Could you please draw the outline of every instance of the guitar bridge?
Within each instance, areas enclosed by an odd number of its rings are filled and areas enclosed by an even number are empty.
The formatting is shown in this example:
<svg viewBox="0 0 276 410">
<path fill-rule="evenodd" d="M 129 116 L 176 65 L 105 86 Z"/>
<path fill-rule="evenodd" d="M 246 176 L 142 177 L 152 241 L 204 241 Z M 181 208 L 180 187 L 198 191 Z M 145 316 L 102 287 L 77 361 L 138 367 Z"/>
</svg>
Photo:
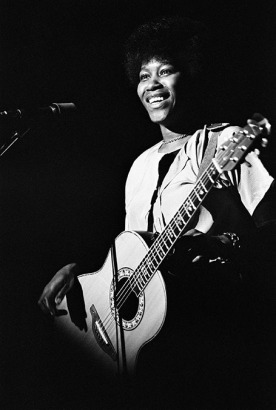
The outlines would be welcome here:
<svg viewBox="0 0 276 410">
<path fill-rule="evenodd" d="M 101 320 L 94 305 L 92 305 L 90 309 L 90 311 L 92 318 L 92 331 L 96 340 L 98 344 L 105 353 L 107 353 L 115 362 L 117 359 L 117 355 L 115 350 L 113 346 Z"/>
</svg>

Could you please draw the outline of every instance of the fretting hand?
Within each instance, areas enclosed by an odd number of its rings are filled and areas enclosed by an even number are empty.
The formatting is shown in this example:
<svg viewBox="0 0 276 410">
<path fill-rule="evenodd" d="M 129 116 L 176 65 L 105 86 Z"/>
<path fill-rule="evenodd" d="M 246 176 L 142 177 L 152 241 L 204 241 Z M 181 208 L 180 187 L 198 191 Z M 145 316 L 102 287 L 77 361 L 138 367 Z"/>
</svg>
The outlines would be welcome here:
<svg viewBox="0 0 276 410">
<path fill-rule="evenodd" d="M 191 229 L 182 236 L 177 242 L 175 246 L 174 251 L 170 256 L 167 262 L 172 270 L 176 267 L 183 266 L 188 263 L 199 264 L 207 264 L 211 261 L 217 259 L 224 260 L 231 259 L 235 253 L 235 248 L 233 243 L 227 234 L 223 234 L 219 236 L 209 236 L 195 229 Z"/>
</svg>

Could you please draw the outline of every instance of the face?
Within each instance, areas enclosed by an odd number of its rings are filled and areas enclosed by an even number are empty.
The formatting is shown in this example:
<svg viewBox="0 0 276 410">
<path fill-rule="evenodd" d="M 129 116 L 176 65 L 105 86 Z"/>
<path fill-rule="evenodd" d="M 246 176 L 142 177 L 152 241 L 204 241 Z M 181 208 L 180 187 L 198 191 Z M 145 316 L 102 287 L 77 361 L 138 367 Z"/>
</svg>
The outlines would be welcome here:
<svg viewBox="0 0 276 410">
<path fill-rule="evenodd" d="M 183 94 L 184 86 L 183 75 L 172 63 L 152 59 L 147 63 L 142 65 L 139 77 L 139 83 L 137 89 L 138 96 L 149 114 L 150 118 L 153 122 L 167 126 L 177 120 L 177 114 L 180 110 L 183 99 Z"/>
</svg>

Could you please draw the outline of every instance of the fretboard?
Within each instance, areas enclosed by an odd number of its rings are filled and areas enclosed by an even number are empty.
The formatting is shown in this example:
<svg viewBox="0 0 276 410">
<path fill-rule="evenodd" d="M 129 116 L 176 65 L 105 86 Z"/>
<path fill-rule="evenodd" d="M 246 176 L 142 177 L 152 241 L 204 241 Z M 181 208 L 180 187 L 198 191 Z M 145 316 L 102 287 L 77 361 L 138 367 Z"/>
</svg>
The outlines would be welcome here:
<svg viewBox="0 0 276 410">
<path fill-rule="evenodd" d="M 143 292 L 150 280 L 184 231 L 209 192 L 214 185 L 220 174 L 213 162 L 211 162 L 197 181 L 193 189 L 179 209 L 163 231 L 157 238 L 149 249 L 146 255 L 136 269 L 131 278 L 132 285 L 132 289 L 138 297 Z"/>
</svg>

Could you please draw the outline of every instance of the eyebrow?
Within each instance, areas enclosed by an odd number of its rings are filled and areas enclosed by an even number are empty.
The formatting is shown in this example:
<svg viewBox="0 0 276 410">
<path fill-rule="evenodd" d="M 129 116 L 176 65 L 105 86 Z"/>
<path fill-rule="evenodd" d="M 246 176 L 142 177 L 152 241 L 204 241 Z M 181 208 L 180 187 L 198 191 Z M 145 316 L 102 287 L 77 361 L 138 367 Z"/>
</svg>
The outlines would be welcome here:
<svg viewBox="0 0 276 410">
<path fill-rule="evenodd" d="M 168 60 L 155 60 L 162 64 L 167 64 L 174 65 L 172 61 Z M 152 60 L 149 60 L 149 61 L 141 65 L 141 69 L 139 70 L 146 69 L 146 67 L 149 63 Z"/>
</svg>

